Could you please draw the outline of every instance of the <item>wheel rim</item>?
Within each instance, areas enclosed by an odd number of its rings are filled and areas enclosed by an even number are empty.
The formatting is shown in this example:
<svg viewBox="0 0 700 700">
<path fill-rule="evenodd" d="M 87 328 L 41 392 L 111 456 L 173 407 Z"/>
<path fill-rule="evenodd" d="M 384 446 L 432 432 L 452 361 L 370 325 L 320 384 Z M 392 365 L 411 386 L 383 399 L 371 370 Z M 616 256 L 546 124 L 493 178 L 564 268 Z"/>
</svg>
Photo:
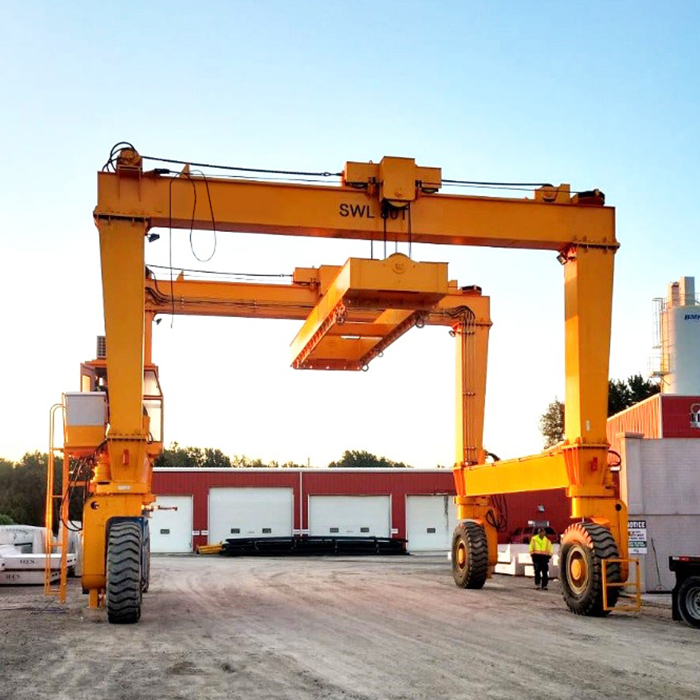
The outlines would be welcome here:
<svg viewBox="0 0 700 700">
<path fill-rule="evenodd" d="M 570 549 L 566 564 L 568 583 L 573 593 L 577 595 L 582 595 L 587 589 L 590 577 L 590 569 L 585 550 L 578 544 L 574 544 Z"/>
<path fill-rule="evenodd" d="M 467 556 L 466 555 L 466 548 L 464 544 L 460 542 L 457 549 L 457 562 L 460 568 L 463 568 L 465 565 Z"/>
<path fill-rule="evenodd" d="M 686 598 L 686 607 L 690 615 L 696 619 L 700 619 L 700 587 L 693 587 L 688 592 Z"/>
</svg>

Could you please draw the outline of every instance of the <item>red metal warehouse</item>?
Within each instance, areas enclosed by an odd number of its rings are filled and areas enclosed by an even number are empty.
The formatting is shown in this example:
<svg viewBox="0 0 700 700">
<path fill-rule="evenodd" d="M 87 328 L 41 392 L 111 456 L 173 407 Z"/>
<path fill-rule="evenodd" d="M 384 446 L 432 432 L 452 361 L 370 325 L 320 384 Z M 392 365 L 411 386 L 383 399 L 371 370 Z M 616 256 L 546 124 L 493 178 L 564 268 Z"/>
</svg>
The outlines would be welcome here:
<svg viewBox="0 0 700 700">
<path fill-rule="evenodd" d="M 239 536 L 285 536 L 297 533 L 377 536 L 407 538 L 409 551 L 447 551 L 456 518 L 453 497 L 455 493 L 451 470 L 379 469 L 174 469 L 164 468 L 154 470 L 153 485 L 159 505 L 178 509 L 156 511 L 152 524 L 154 551 L 191 551 L 199 545 Z M 568 505 L 563 490 L 507 495 L 508 526 L 501 539 L 507 541 L 509 533 L 533 520 L 547 521 L 560 533 L 569 523 Z"/>
</svg>

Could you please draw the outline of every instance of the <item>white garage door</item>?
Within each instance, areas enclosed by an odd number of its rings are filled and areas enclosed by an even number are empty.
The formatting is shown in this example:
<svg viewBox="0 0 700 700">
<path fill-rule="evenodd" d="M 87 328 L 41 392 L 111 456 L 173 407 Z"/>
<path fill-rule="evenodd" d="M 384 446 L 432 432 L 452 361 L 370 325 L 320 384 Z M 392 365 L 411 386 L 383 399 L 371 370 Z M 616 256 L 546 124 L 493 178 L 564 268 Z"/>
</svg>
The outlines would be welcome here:
<svg viewBox="0 0 700 700">
<path fill-rule="evenodd" d="M 312 536 L 334 535 L 343 536 L 366 536 L 389 537 L 391 528 L 390 509 L 390 496 L 311 496 L 309 500 L 309 531 Z"/>
<path fill-rule="evenodd" d="M 215 543 L 238 537 L 268 537 L 291 536 L 293 525 L 293 491 L 289 488 L 222 488 L 209 489 L 209 543 Z"/>
<path fill-rule="evenodd" d="M 151 551 L 165 553 L 192 552 L 193 507 L 192 496 L 157 496 L 156 505 L 165 508 L 174 508 L 178 510 L 155 510 L 149 522 L 151 546 Z"/>
<path fill-rule="evenodd" d="M 408 551 L 449 551 L 451 546 L 451 537 L 457 520 L 456 507 L 453 501 L 453 496 L 433 495 L 429 496 L 407 496 L 407 527 Z"/>
</svg>

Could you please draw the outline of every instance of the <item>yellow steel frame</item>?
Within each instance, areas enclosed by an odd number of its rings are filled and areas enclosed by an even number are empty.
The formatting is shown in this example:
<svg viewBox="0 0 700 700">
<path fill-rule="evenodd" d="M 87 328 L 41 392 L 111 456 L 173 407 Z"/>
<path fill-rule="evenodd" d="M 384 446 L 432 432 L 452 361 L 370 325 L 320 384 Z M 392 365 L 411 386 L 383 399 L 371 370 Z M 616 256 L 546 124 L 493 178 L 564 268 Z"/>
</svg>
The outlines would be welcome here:
<svg viewBox="0 0 700 700">
<path fill-rule="evenodd" d="M 602 592 L 603 604 L 603 610 L 608 612 L 614 610 L 619 611 L 636 612 L 640 612 L 642 603 L 641 596 L 641 583 L 640 562 L 638 558 L 630 558 L 626 560 L 615 558 L 610 558 L 606 559 L 601 559 L 601 574 L 603 586 Z M 635 573 L 633 578 L 634 596 L 633 603 L 626 605 L 609 605 L 609 588 L 622 588 L 629 587 L 629 581 L 623 581 L 615 582 L 606 580 L 608 577 L 607 572 L 608 566 L 614 563 L 618 563 L 625 566 L 628 570 L 631 563 L 634 567 Z"/>
<path fill-rule="evenodd" d="M 292 366 L 297 369 L 364 369 L 373 358 L 414 325 L 424 322 L 426 313 L 448 293 L 447 265 L 443 263 L 416 263 L 400 253 L 383 260 L 349 259 L 332 280 L 327 290 L 311 312 L 292 343 Z M 367 321 L 358 320 L 346 325 L 349 309 L 379 312 Z"/>
<path fill-rule="evenodd" d="M 144 171 L 140 154 L 127 147 L 117 157 L 116 172 L 98 173 L 98 200 L 94 215 L 100 235 L 109 393 L 109 426 L 103 445 L 97 446 L 97 473 L 85 516 L 84 586 L 92 591 L 104 589 L 104 529 L 111 516 L 139 515 L 152 498 L 150 491 L 151 463 L 161 446 L 149 442 L 148 416 L 143 413 L 144 369 L 150 365 L 150 324 L 157 313 L 307 319 L 295 345 L 297 366 L 318 366 L 353 355 L 346 368 L 357 369 L 384 340 L 417 320 L 451 326 L 457 340 L 456 445 L 455 477 L 459 517 L 482 521 L 488 534 L 490 565 L 497 563 L 496 536 L 488 517 L 492 494 L 565 487 L 572 502 L 572 517 L 592 520 L 610 527 L 622 559 L 627 557 L 626 510 L 608 467 L 605 425 L 614 254 L 617 248 L 613 209 L 605 206 L 599 192 L 572 196 L 567 185 L 539 188 L 530 199 L 493 198 L 437 194 L 442 182 L 439 168 L 419 168 L 411 158 L 385 158 L 379 163 L 348 163 L 340 187 L 198 177 L 185 170 L 178 177 L 162 171 Z M 488 300 L 478 289 L 459 290 L 455 283 L 438 285 L 431 306 L 426 300 L 396 308 L 386 299 L 375 309 L 347 307 L 346 328 L 338 328 L 336 312 L 353 285 L 342 283 L 344 272 L 338 267 L 297 268 L 291 285 L 258 285 L 178 280 L 157 282 L 148 271 L 144 280 L 144 238 L 152 227 L 209 229 L 304 236 L 552 250 L 564 265 L 566 334 L 566 441 L 543 455 L 486 465 L 482 441 L 489 315 Z M 354 331 L 362 342 L 356 354 L 334 350 L 334 341 Z M 389 261 L 362 261 L 357 266 L 387 265 Z M 330 349 L 311 361 L 323 341 Z M 419 310 L 427 316 L 410 318 Z"/>
<path fill-rule="evenodd" d="M 67 524 L 69 515 L 69 499 L 65 497 L 68 487 L 70 463 L 69 453 L 56 447 L 55 440 L 55 426 L 56 414 L 60 412 L 62 419 L 65 408 L 63 402 L 52 406 L 50 410 L 49 427 L 49 443 L 47 465 L 47 476 L 45 514 L 45 555 L 44 586 L 45 594 L 49 596 L 57 596 L 61 603 L 66 602 L 67 580 L 68 530 Z M 61 476 L 61 488 L 59 493 L 55 493 L 55 459 L 57 451 L 62 453 L 63 461 Z M 52 580 L 54 550 L 58 550 L 60 561 L 60 574 L 55 586 Z M 59 535 L 55 541 L 53 536 L 54 514 L 58 510 Z M 58 508 L 55 507 L 58 500 Z"/>
</svg>

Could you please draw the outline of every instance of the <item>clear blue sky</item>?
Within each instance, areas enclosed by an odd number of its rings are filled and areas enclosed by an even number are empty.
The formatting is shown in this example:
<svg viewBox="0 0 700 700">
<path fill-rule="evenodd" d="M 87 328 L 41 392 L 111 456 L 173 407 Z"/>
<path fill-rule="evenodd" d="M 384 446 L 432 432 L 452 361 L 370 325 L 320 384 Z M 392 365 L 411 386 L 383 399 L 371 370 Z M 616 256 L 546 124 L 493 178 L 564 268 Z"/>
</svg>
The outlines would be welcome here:
<svg viewBox="0 0 700 700">
<path fill-rule="evenodd" d="M 48 407 L 66 390 L 76 390 L 79 362 L 94 356 L 94 337 L 103 331 L 97 236 L 92 220 L 97 172 L 114 142 L 127 138 L 145 153 L 193 160 L 279 168 L 339 170 L 347 160 L 376 160 L 385 155 L 411 156 L 453 178 L 570 182 L 577 189 L 599 187 L 617 209 L 618 239 L 611 376 L 645 373 L 651 348 L 651 298 L 664 295 L 667 283 L 683 275 L 700 275 L 698 217 L 700 2 L 574 2 L 265 2 L 251 2 L 4 2 L 0 7 L 1 156 L 0 291 L 0 456 L 18 458 L 25 450 L 46 449 Z M 291 371 L 287 350 L 298 323 L 178 318 L 157 327 L 154 351 L 166 393 L 166 439 L 257 457 L 324 465 L 351 447 L 426 467 L 453 462 L 453 345 L 443 329 L 412 331 L 361 376 Z M 551 253 L 416 246 L 414 258 L 449 261 L 451 278 L 481 286 L 492 299 L 493 328 L 488 383 L 486 443 L 503 457 L 539 450 L 538 418 L 555 395 L 563 396 L 563 272 Z M 367 255 L 366 245 L 354 242 L 289 240 L 239 234 L 221 237 L 211 270 L 290 272 L 294 267 L 341 263 L 351 255 Z M 175 263 L 195 267 L 184 232 L 175 247 Z M 162 262 L 167 254 L 165 236 L 147 250 L 150 262 Z M 208 234 L 200 233 L 194 243 L 206 250 Z"/>
</svg>

